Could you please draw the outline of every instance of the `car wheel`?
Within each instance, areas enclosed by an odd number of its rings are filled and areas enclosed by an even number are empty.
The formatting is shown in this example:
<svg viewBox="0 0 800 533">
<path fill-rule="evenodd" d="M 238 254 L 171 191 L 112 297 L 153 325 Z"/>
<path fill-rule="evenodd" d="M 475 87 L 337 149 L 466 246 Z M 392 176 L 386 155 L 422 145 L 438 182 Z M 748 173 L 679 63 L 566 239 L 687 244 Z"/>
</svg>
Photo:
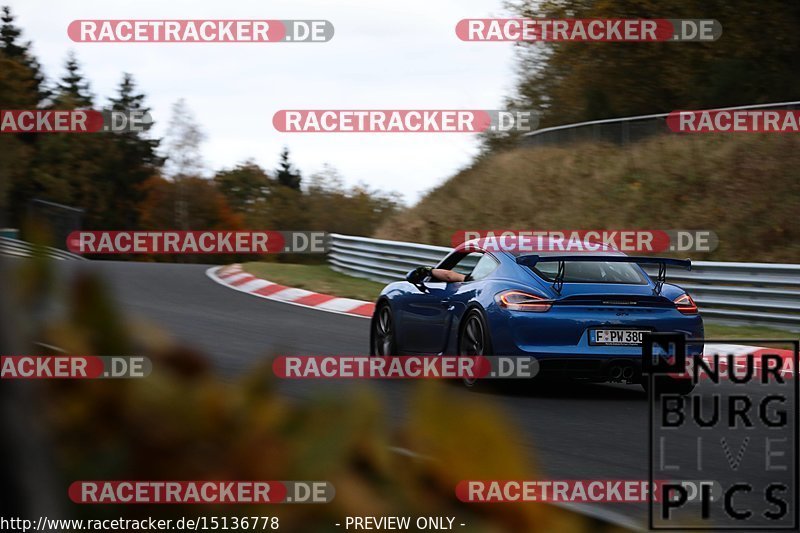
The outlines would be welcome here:
<svg viewBox="0 0 800 533">
<path fill-rule="evenodd" d="M 384 303 L 379 307 L 373 320 L 372 343 L 371 355 L 388 356 L 396 355 L 396 346 L 393 319 L 391 309 L 388 304 Z"/>
<path fill-rule="evenodd" d="M 695 389 L 695 383 L 690 379 L 677 379 L 664 376 L 656 376 L 654 381 L 655 383 L 655 394 L 658 396 L 666 394 L 679 395 L 684 396 L 689 394 Z M 645 376 L 641 384 L 646 392 L 649 390 L 649 379 Z"/>
<path fill-rule="evenodd" d="M 492 351 L 487 327 L 482 315 L 479 311 L 473 310 L 467 314 L 464 320 L 459 340 L 459 356 L 478 356 L 491 355 Z M 478 379 L 474 378 L 463 378 L 464 384 L 468 387 L 473 387 Z"/>
</svg>

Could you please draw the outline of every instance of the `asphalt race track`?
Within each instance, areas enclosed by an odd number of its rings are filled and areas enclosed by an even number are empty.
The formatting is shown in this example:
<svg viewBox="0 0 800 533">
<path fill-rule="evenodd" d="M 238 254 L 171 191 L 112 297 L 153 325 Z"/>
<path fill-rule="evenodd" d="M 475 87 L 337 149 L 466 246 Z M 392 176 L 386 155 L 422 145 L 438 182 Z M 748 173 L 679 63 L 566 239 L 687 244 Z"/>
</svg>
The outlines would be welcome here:
<svg viewBox="0 0 800 533">
<path fill-rule="evenodd" d="M 204 274 L 208 266 L 97 261 L 89 262 L 56 261 L 59 271 L 68 276 L 77 269 L 90 269 L 98 272 L 107 282 L 119 306 L 130 316 L 147 319 L 186 343 L 211 355 L 215 367 L 222 375 L 233 376 L 245 371 L 268 354 L 367 354 L 369 320 L 289 305 L 250 296 L 214 283 Z M 648 479 L 648 404 L 646 394 L 637 386 L 575 385 L 546 391 L 503 394 L 496 391 L 470 394 L 491 394 L 521 430 L 508 438 L 520 439 L 549 479 Z M 399 381 L 380 381 L 373 384 L 380 389 L 391 417 L 401 419 L 410 384 Z M 289 397 L 304 398 L 318 392 L 320 387 L 345 390 L 349 382 L 308 381 L 283 382 L 282 389 Z M 647 504 L 610 503 L 602 507 L 646 524 Z M 756 477 L 763 468 L 762 456 L 752 461 L 743 460 L 738 474 L 746 476 L 750 468 Z M 695 454 L 693 440 L 687 436 L 673 447 L 675 454 Z"/>
</svg>

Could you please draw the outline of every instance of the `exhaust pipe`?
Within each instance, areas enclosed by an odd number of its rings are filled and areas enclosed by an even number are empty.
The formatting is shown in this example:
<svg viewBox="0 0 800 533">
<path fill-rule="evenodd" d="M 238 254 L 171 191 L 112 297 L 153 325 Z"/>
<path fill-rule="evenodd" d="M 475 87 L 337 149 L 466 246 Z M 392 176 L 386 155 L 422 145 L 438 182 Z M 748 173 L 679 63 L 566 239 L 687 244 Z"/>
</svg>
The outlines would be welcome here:
<svg viewBox="0 0 800 533">
<path fill-rule="evenodd" d="M 610 368 L 609 373 L 610 378 L 615 379 L 619 379 L 622 375 L 623 372 L 621 367 L 617 365 L 615 365 Z"/>
<path fill-rule="evenodd" d="M 628 366 L 622 370 L 622 378 L 628 380 L 632 378 L 634 374 L 634 370 L 632 367 Z"/>
</svg>

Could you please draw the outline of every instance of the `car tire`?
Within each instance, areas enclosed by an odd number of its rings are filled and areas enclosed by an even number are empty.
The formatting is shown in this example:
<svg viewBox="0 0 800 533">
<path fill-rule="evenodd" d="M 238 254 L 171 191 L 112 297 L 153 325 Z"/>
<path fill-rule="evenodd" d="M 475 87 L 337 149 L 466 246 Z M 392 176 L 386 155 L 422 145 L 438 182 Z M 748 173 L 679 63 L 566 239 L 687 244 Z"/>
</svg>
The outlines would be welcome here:
<svg viewBox="0 0 800 533">
<path fill-rule="evenodd" d="M 689 394 L 695 389 L 695 383 L 690 379 L 677 379 L 664 376 L 655 376 L 655 395 L 658 396 L 667 394 L 684 396 Z M 646 393 L 649 389 L 649 379 L 645 376 L 641 384 Z"/>
<path fill-rule="evenodd" d="M 391 308 L 388 303 L 384 302 L 378 306 L 373 317 L 372 324 L 372 329 L 370 337 L 370 354 L 374 356 L 392 356 L 397 355 L 395 328 Z"/>
<path fill-rule="evenodd" d="M 482 313 L 477 308 L 467 312 L 467 313 L 462 321 L 459 334 L 458 353 L 459 356 L 488 356 L 493 354 L 488 327 Z M 464 385 L 471 388 L 475 386 L 477 379 L 473 378 L 462 378 Z"/>
</svg>

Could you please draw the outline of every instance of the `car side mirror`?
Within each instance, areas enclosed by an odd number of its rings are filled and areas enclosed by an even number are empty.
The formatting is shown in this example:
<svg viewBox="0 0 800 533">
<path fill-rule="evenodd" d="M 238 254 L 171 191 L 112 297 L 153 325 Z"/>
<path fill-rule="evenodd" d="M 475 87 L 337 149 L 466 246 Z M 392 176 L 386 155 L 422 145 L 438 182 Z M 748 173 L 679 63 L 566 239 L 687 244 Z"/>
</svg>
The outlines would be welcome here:
<svg viewBox="0 0 800 533">
<path fill-rule="evenodd" d="M 426 277 L 423 270 L 420 268 L 415 268 L 407 273 L 405 280 L 416 287 L 423 293 L 429 292 L 428 288 L 424 284 L 424 278 Z"/>
</svg>

